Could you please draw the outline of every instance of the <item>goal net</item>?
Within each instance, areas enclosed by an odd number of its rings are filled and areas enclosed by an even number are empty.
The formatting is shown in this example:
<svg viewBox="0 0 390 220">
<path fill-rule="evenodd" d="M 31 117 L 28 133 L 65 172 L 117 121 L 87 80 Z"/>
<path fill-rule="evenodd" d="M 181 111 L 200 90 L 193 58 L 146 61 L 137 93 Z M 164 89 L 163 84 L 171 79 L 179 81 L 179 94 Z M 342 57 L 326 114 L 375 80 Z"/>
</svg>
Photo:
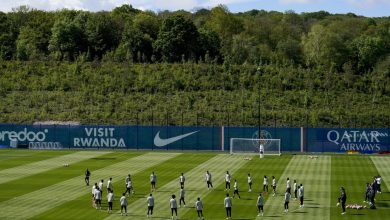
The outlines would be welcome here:
<svg viewBox="0 0 390 220">
<path fill-rule="evenodd" d="M 263 139 L 243 138 L 231 138 L 230 141 L 230 154 L 241 153 L 248 153 L 259 154 L 260 152 L 260 145 L 263 145 L 264 149 L 264 154 L 267 155 L 281 155 L 281 140 L 279 139 Z"/>
</svg>

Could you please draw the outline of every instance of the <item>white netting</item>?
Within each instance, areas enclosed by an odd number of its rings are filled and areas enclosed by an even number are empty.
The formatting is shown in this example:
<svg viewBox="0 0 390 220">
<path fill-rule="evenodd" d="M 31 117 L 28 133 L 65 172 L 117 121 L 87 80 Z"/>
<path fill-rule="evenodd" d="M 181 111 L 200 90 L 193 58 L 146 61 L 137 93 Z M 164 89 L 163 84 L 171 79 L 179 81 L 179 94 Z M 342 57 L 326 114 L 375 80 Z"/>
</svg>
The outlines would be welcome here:
<svg viewBox="0 0 390 220">
<path fill-rule="evenodd" d="M 260 145 L 263 145 L 264 149 L 264 154 L 267 155 L 280 155 L 281 153 L 281 140 L 279 139 L 262 139 L 242 138 L 231 138 L 230 141 L 230 152 L 231 154 L 238 153 L 248 153 L 259 154 L 260 149 Z"/>
</svg>

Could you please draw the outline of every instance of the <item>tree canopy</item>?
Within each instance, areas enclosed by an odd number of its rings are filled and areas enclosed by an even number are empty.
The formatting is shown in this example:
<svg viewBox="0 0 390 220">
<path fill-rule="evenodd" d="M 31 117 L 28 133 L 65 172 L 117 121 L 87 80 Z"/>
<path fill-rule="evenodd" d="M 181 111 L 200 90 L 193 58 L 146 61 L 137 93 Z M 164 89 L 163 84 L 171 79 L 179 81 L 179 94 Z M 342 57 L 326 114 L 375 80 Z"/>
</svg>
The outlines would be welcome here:
<svg viewBox="0 0 390 220">
<path fill-rule="evenodd" d="M 193 13 L 182 11 L 168 11 L 154 12 L 135 9 L 130 5 L 123 5 L 107 12 L 88 12 L 65 9 L 53 12 L 40 11 L 26 6 L 22 6 L 9 13 L 0 13 L 0 57 L 4 60 L 60 60 L 75 61 L 80 55 L 88 60 L 103 60 L 142 62 L 152 63 L 157 62 L 180 62 L 189 60 L 196 62 L 207 59 L 223 63 L 225 59 L 234 64 L 289 63 L 301 67 L 327 70 L 334 69 L 340 72 L 344 71 L 343 66 L 350 65 L 350 72 L 361 75 L 371 71 L 390 54 L 390 17 L 370 18 L 348 14 L 333 14 L 323 11 L 297 14 L 293 11 L 282 12 L 255 10 L 239 13 L 231 13 L 226 6 L 220 5 L 211 9 L 200 9 Z"/>
</svg>

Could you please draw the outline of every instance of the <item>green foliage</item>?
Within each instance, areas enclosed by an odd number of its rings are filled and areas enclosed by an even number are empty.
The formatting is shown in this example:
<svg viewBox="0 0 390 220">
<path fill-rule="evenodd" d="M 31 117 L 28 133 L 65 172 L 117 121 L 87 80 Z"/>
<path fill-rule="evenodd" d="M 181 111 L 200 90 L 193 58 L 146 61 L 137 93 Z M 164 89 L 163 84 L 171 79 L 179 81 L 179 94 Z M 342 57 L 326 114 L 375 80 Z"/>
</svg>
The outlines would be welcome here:
<svg viewBox="0 0 390 220">
<path fill-rule="evenodd" d="M 180 15 L 173 15 L 175 16 L 170 16 L 163 21 L 161 28 L 159 32 L 158 37 L 154 44 L 155 51 L 161 55 L 162 59 L 171 62 L 177 62 L 183 59 L 193 58 L 191 57 L 197 58 L 196 54 L 198 53 L 197 44 L 198 46 L 199 33 L 193 22 Z"/>
<path fill-rule="evenodd" d="M 40 120 L 75 120 L 88 124 L 131 124 L 140 123 L 144 124 L 199 125 L 237 125 L 258 126 L 259 102 L 261 125 L 266 126 L 306 126 L 387 127 L 390 116 L 388 105 L 390 101 L 389 58 L 377 65 L 369 75 L 361 76 L 318 70 L 309 70 L 288 65 L 284 66 L 277 66 L 273 64 L 263 64 L 259 67 L 250 64 L 236 65 L 226 60 L 223 66 L 213 62 L 196 64 L 187 62 L 180 64 L 139 64 L 108 62 L 90 62 L 80 61 L 73 63 L 0 61 L 0 92 L 2 96 L 0 121 L 4 123 L 30 123 Z"/>
<path fill-rule="evenodd" d="M 49 44 L 49 50 L 53 55 L 54 59 L 62 60 L 66 59 L 67 60 L 73 61 L 78 50 L 78 46 L 79 46 L 78 42 L 82 39 L 82 30 L 76 24 L 73 20 L 67 19 L 57 20 L 52 29 L 52 35 Z"/>
<path fill-rule="evenodd" d="M 105 53 L 114 49 L 118 46 L 119 40 L 119 36 L 117 25 L 109 14 L 105 12 L 99 12 L 91 15 L 87 21 L 86 26 L 85 34 L 88 42 L 88 47 L 90 51 L 92 57 L 102 58 Z"/>
<path fill-rule="evenodd" d="M 97 60 L 144 63 L 162 61 L 171 62 L 202 61 L 223 63 L 225 59 L 230 59 L 230 63 L 239 64 L 247 63 L 251 64 L 266 63 L 285 64 L 314 68 L 343 70 L 345 65 L 351 65 L 351 69 L 354 74 L 365 74 L 373 69 L 378 62 L 390 53 L 390 18 L 369 18 L 348 14 L 344 15 L 340 14 L 334 15 L 324 11 L 298 14 L 293 11 L 280 12 L 259 10 L 253 10 L 241 13 L 231 13 L 226 6 L 220 5 L 211 9 L 200 9 L 194 13 L 181 10 L 173 12 L 167 11 L 156 12 L 136 10 L 130 5 L 124 5 L 107 12 L 86 12 L 66 9 L 54 12 L 47 12 L 21 6 L 8 13 L 0 13 L 0 53 L 3 60 L 19 59 L 24 60 L 63 60 L 74 61 L 80 56 L 87 60 Z"/>
<path fill-rule="evenodd" d="M 2 12 L 0 12 L 0 60 L 7 60 L 11 59 L 13 50 L 13 45 L 14 43 L 12 38 L 11 27 L 10 22 L 8 17 L 7 19 L 7 15 Z"/>
<path fill-rule="evenodd" d="M 184 123 L 208 125 L 215 124 L 254 125 L 259 123 L 270 126 L 388 126 L 390 38 L 390 21 L 389 17 L 377 18 L 367 18 L 352 14 L 334 15 L 324 11 L 298 14 L 293 11 L 281 12 L 256 10 L 240 13 L 231 13 L 226 6 L 220 5 L 211 9 L 201 9 L 193 13 L 185 11 L 162 11 L 157 13 L 135 9 L 130 5 L 124 5 L 107 12 L 90 12 L 71 10 L 48 12 L 32 9 L 27 6 L 21 6 L 8 13 L 0 13 L 0 93 L 4 98 L 0 105 L 0 122 L 30 122 L 50 119 L 67 120 L 79 120 L 85 123 L 107 123 L 122 124 L 129 123 L 180 124 L 182 114 Z"/>
</svg>

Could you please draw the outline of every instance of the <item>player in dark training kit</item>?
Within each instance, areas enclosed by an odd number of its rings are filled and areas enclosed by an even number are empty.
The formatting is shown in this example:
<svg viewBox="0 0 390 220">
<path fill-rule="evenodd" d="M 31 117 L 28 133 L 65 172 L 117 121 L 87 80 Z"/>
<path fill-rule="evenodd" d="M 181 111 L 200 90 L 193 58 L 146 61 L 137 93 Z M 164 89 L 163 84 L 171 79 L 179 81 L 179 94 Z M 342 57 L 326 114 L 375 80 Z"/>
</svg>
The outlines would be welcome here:
<svg viewBox="0 0 390 220">
<path fill-rule="evenodd" d="M 87 168 L 85 172 L 85 182 L 88 187 L 89 185 L 89 181 L 91 173 L 88 168 Z"/>
<path fill-rule="evenodd" d="M 344 187 L 341 187 L 340 191 L 341 193 L 338 199 L 337 207 L 338 205 L 339 207 L 341 201 L 342 211 L 344 211 L 340 214 L 345 215 L 346 213 L 346 209 L 345 211 L 346 206 L 345 206 L 347 198 L 346 193 Z"/>
<path fill-rule="evenodd" d="M 208 171 L 207 170 L 206 175 L 205 177 L 208 189 L 209 191 L 211 187 L 212 188 L 213 188 L 212 181 L 212 177 L 210 172 Z"/>
</svg>

